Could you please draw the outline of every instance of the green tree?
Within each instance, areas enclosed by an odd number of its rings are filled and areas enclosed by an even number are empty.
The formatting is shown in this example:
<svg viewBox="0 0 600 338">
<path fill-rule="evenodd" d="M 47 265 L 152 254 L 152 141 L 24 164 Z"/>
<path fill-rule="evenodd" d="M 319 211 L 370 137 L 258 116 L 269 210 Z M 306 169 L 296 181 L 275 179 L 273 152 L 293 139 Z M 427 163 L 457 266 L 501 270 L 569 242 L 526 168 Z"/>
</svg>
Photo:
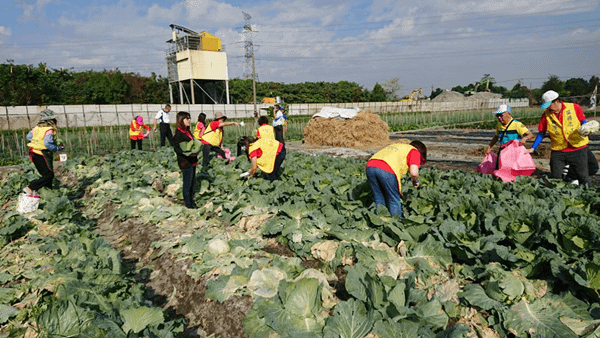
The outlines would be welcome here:
<svg viewBox="0 0 600 338">
<path fill-rule="evenodd" d="M 592 93 L 596 87 L 600 86 L 600 78 L 599 78 L 596 76 L 592 76 L 588 82 L 588 93 Z"/>
<path fill-rule="evenodd" d="M 557 92 L 560 96 L 568 96 L 568 93 L 565 92 L 565 82 L 561 81 L 559 77 L 555 75 L 550 75 L 547 81 L 543 83 L 540 89 L 543 93 L 549 90 L 553 90 Z"/>
<path fill-rule="evenodd" d="M 371 93 L 370 92 L 370 97 L 369 101 L 372 102 L 383 102 L 387 100 L 388 94 L 384 89 L 383 86 L 378 83 L 376 83 Z"/>
<path fill-rule="evenodd" d="M 566 96 L 580 96 L 585 95 L 589 93 L 588 91 L 589 83 L 585 80 L 581 78 L 571 78 L 565 82 L 565 84 L 564 88 Z"/>
<path fill-rule="evenodd" d="M 437 88 L 433 91 L 432 92 L 430 96 L 430 99 L 432 99 L 439 95 L 443 92 L 443 89 L 439 88 Z"/>
<path fill-rule="evenodd" d="M 459 85 L 454 87 L 453 88 L 452 86 L 451 91 L 453 91 L 457 92 L 462 93 L 464 94 L 466 90 L 467 89 Z"/>
<path fill-rule="evenodd" d="M 399 84 L 399 78 L 391 78 L 393 79 L 386 80 L 384 84 L 382 86 L 385 91 L 388 100 L 396 101 L 400 99 L 399 98 L 398 93 L 400 89 L 402 89 L 403 85 Z"/>
<path fill-rule="evenodd" d="M 107 99 L 108 103 L 113 104 L 129 103 L 133 103 L 129 98 L 129 93 L 130 89 L 122 73 L 118 71 L 107 73 L 108 81 L 108 92 L 105 94 Z"/>
<path fill-rule="evenodd" d="M 506 98 L 514 99 L 527 98 L 527 94 L 526 92 L 522 90 L 522 86 L 520 83 L 516 83 L 511 90 L 507 92 L 504 96 Z"/>
</svg>

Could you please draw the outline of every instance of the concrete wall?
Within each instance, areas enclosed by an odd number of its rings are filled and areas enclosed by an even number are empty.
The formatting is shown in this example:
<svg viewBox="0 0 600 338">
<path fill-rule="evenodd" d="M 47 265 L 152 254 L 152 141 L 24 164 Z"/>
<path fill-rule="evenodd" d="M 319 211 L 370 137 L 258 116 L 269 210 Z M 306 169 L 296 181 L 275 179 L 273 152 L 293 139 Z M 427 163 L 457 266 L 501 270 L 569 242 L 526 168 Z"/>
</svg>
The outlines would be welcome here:
<svg viewBox="0 0 600 338">
<path fill-rule="evenodd" d="M 163 107 L 159 104 L 132 104 L 128 105 L 68 105 L 0 107 L 0 130 L 17 129 L 29 129 L 36 125 L 38 121 L 39 111 L 48 108 L 59 114 L 58 123 L 60 127 L 77 127 L 111 125 L 127 125 L 136 115 L 141 115 L 146 123 L 150 125 L 154 122 L 154 116 Z M 323 106 L 346 108 L 358 107 L 361 111 L 369 109 L 374 113 L 418 112 L 423 111 L 438 112 L 451 111 L 490 110 L 497 108 L 501 104 L 508 104 L 512 107 L 528 107 L 528 99 L 511 100 L 505 99 L 489 99 L 491 100 L 448 102 L 436 102 L 424 100 L 413 102 L 370 102 L 348 103 L 312 104 L 289 104 L 289 115 L 312 115 L 318 112 Z M 210 104 L 184 105 L 172 104 L 172 122 L 175 123 L 175 113 L 179 111 L 186 111 L 191 114 L 193 123 L 197 120 L 197 116 L 202 112 L 206 114 L 208 119 L 212 119 L 216 112 L 222 112 L 229 118 L 244 118 L 253 116 L 254 104 Z M 256 106 L 262 116 L 266 114 L 266 109 L 273 104 L 260 104 Z"/>
</svg>

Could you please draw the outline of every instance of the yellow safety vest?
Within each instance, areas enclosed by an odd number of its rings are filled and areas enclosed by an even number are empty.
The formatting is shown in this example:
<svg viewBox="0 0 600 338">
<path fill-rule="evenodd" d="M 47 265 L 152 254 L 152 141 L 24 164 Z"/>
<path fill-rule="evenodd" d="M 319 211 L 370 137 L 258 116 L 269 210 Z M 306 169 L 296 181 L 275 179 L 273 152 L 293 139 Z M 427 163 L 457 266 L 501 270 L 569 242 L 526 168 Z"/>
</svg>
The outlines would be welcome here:
<svg viewBox="0 0 600 338">
<path fill-rule="evenodd" d="M 57 132 L 55 128 L 51 127 L 41 127 L 37 126 L 33 129 L 33 133 L 31 141 L 26 145 L 31 148 L 34 153 L 41 155 L 43 155 L 42 150 L 46 150 L 48 148 L 44 144 L 44 137 L 49 130 L 53 130 L 53 135 L 56 136 Z"/>
<path fill-rule="evenodd" d="M 216 146 L 220 146 L 222 142 L 222 129 L 220 128 L 215 129 L 217 130 L 212 130 L 211 125 L 210 123 L 201 139 L 211 145 Z"/>
<path fill-rule="evenodd" d="M 138 125 L 137 120 L 132 120 L 131 123 L 130 130 L 129 128 L 129 133 L 130 139 L 135 140 L 142 139 L 142 131 L 141 131 L 144 124 L 139 124 Z"/>
<path fill-rule="evenodd" d="M 575 148 L 583 147 L 589 143 L 589 138 L 582 136 L 578 133 L 578 129 L 581 127 L 581 123 L 578 119 L 573 103 L 563 103 L 565 107 L 564 111 L 562 113 L 562 123 L 558 120 L 557 115 L 547 109 L 544 114 L 547 121 L 548 131 L 550 133 L 551 143 L 551 149 L 554 151 L 560 151 L 568 147 L 569 144 Z"/>
<path fill-rule="evenodd" d="M 272 138 L 263 138 L 261 137 L 251 144 L 249 148 L 249 154 L 258 149 L 262 150 L 262 156 L 257 158 L 257 164 L 259 169 L 264 172 L 269 174 L 273 172 L 274 168 L 275 161 L 280 142 Z"/>
<path fill-rule="evenodd" d="M 399 191 L 401 191 L 401 179 L 409 170 L 407 162 L 408 153 L 412 150 L 416 148 L 408 144 L 396 143 L 397 144 L 392 144 L 381 150 L 373 155 L 370 159 L 382 160 L 388 164 L 393 171 L 396 176 L 398 184 Z"/>
<path fill-rule="evenodd" d="M 274 129 L 272 126 L 268 125 L 263 125 L 258 128 L 259 137 L 262 138 L 270 138 L 275 139 L 274 130 Z"/>
<path fill-rule="evenodd" d="M 201 122 L 197 122 L 196 126 L 195 127 L 194 132 L 193 134 L 194 138 L 200 140 L 202 136 L 200 134 L 201 130 L 204 135 L 204 130 L 205 128 L 203 124 Z M 202 128 L 201 126 L 202 124 Z"/>
</svg>

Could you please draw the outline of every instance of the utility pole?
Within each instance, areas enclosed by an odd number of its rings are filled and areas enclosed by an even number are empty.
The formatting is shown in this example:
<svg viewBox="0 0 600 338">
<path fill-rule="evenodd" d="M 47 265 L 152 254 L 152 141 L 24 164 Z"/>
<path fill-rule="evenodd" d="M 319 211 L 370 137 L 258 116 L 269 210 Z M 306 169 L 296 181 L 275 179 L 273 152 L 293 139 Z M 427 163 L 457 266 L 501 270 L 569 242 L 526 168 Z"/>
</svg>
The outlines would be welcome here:
<svg viewBox="0 0 600 338">
<path fill-rule="evenodd" d="M 250 23 L 251 16 L 248 13 L 242 12 L 244 17 L 245 23 L 243 33 L 244 38 L 245 54 L 245 58 L 246 60 L 244 68 L 244 72 L 243 76 L 245 79 L 252 78 L 253 98 L 254 112 L 254 116 L 257 121 L 258 117 L 258 112 L 256 102 L 256 81 L 255 60 L 253 47 L 252 36 L 254 32 Z"/>
<path fill-rule="evenodd" d="M 256 96 L 256 82 L 255 63 L 255 59 L 253 54 L 252 56 L 252 76 L 253 82 L 252 80 L 253 94 L 254 116 L 256 121 L 258 121 L 257 99 Z"/>
</svg>

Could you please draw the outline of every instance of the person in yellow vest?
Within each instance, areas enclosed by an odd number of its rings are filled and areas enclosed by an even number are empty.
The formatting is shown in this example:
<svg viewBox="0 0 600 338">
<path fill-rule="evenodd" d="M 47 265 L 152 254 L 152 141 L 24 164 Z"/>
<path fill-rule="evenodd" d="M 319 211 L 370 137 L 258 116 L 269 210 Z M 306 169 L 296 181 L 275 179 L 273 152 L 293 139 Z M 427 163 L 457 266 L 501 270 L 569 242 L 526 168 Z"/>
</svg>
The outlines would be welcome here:
<svg viewBox="0 0 600 338">
<path fill-rule="evenodd" d="M 402 217 L 401 192 L 401 178 L 408 172 L 416 189 L 419 185 L 419 168 L 426 162 L 427 154 L 426 146 L 420 141 L 415 140 L 408 144 L 398 143 L 392 144 L 374 154 L 367 163 L 366 168 L 366 173 L 369 184 L 373 192 L 375 204 L 386 206 L 392 216 L 395 215 Z"/>
<path fill-rule="evenodd" d="M 286 155 L 285 145 L 274 138 L 261 137 L 250 141 L 250 139 L 245 139 L 246 145 L 246 149 L 248 149 L 248 157 L 251 162 L 251 169 L 246 173 L 242 174 L 242 177 L 247 176 L 249 179 L 254 176 L 258 168 L 267 175 L 268 179 L 272 182 L 281 178 L 279 172 Z"/>
<path fill-rule="evenodd" d="M 203 154 L 202 166 L 207 167 L 210 161 L 210 153 L 214 151 L 229 162 L 230 160 L 226 158 L 226 154 L 221 147 L 223 138 L 223 127 L 231 125 L 239 126 L 239 122 L 225 122 L 227 118 L 226 116 L 219 112 L 217 112 L 214 119 L 208 126 L 205 131 L 203 136 L 201 137 L 201 141 L 204 145 L 202 150 Z"/>
<path fill-rule="evenodd" d="M 136 145 L 139 150 L 142 150 L 142 140 L 149 135 L 150 127 L 143 122 L 143 117 L 138 115 L 132 120 L 130 124 L 129 135 L 131 143 L 131 150 L 135 149 Z M 142 134 L 142 129 L 146 129 L 146 133 Z"/>
<path fill-rule="evenodd" d="M 268 118 L 267 116 L 260 116 L 258 120 L 259 128 L 257 129 L 256 136 L 258 138 L 262 138 L 262 137 L 275 139 L 275 134 L 274 127 L 270 126 L 268 123 L 269 123 Z"/>
<path fill-rule="evenodd" d="M 193 133 L 194 138 L 200 140 L 204 134 L 204 133 L 206 129 L 206 114 L 202 113 L 200 113 Z"/>
<path fill-rule="evenodd" d="M 559 94 L 553 90 L 549 90 L 543 94 L 542 98 L 543 102 L 541 106 L 544 111 L 540 119 L 538 126 L 538 134 L 529 152 L 533 152 L 540 144 L 546 133 L 550 136 L 551 155 L 550 160 L 551 178 L 561 179 L 565 165 L 569 165 L 569 167 L 579 184 L 589 186 L 590 182 L 590 174 L 595 173 L 598 169 L 598 164 L 596 159 L 588 147 L 589 142 L 589 138 L 580 134 L 579 130 L 581 126 L 587 122 L 586 117 L 581 108 L 578 104 L 564 102 L 559 99 Z"/>
<path fill-rule="evenodd" d="M 29 195 L 35 194 L 35 191 L 43 187 L 52 189 L 52 182 L 54 178 L 53 163 L 53 152 L 65 149 L 62 145 L 57 145 L 57 117 L 53 110 L 47 109 L 40 112 L 40 116 L 38 124 L 28 134 L 26 139 L 30 142 L 26 145 L 30 148 L 30 159 L 42 177 L 33 181 L 22 191 Z"/>
</svg>

